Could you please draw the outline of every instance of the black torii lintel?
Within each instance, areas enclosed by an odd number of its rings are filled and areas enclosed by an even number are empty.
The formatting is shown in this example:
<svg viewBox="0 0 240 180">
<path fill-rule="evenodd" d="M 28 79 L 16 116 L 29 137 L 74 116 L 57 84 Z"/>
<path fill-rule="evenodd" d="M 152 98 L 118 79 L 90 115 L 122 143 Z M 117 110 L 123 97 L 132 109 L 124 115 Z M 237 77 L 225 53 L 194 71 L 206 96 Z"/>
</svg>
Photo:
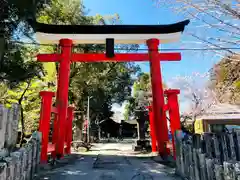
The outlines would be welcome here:
<svg viewBox="0 0 240 180">
<path fill-rule="evenodd" d="M 184 21 L 173 24 L 163 25 L 60 25 L 46 24 L 35 22 L 33 24 L 34 29 L 36 33 L 38 39 L 42 42 L 52 44 L 52 43 L 57 44 L 61 38 L 67 38 L 72 39 L 75 43 L 82 44 L 105 44 L 107 39 L 114 39 L 115 44 L 141 44 L 145 43 L 147 39 L 159 39 L 163 43 L 173 42 L 179 39 L 181 34 L 184 30 L 186 25 L 188 25 L 190 21 L 186 20 Z"/>
</svg>

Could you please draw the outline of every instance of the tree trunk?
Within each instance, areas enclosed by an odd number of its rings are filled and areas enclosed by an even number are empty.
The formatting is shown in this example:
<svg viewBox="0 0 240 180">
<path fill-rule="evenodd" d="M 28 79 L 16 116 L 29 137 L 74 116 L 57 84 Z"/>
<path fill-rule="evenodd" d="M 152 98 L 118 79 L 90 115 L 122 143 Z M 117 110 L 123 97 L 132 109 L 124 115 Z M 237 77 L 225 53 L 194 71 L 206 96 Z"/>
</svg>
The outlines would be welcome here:
<svg viewBox="0 0 240 180">
<path fill-rule="evenodd" d="M 22 147 L 24 140 L 23 142 L 25 135 L 25 130 L 24 117 L 24 112 L 23 114 L 24 111 L 21 104 L 20 103 L 21 108 L 20 106 L 21 110 L 20 108 L 21 112 L 21 120 L 22 130 L 20 142 L 20 147 Z"/>
<path fill-rule="evenodd" d="M 2 63 L 3 59 L 5 50 L 5 41 L 4 37 L 1 37 L 0 35 L 0 61 L 2 66 L 3 61 Z M 3 67 L 1 67 L 1 68 L 2 68 Z"/>
<path fill-rule="evenodd" d="M 29 88 L 31 84 L 31 80 L 29 80 L 29 81 L 26 88 L 25 89 L 22 94 L 18 101 L 19 106 L 20 104 L 21 110 L 21 118 L 22 132 L 20 143 L 20 147 L 21 146 L 23 145 L 23 141 L 25 136 L 25 131 L 24 116 L 24 111 L 22 105 L 22 101 L 23 99 L 25 94 Z"/>
</svg>

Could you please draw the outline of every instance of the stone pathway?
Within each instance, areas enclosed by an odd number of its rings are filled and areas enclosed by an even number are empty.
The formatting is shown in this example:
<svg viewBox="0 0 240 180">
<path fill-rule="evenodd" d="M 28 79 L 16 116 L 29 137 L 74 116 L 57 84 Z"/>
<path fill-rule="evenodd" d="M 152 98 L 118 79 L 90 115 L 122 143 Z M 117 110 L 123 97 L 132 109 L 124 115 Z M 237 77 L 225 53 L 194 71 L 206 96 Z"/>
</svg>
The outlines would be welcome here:
<svg viewBox="0 0 240 180">
<path fill-rule="evenodd" d="M 148 157 L 138 157 L 135 155 L 128 155 L 131 150 L 131 146 L 124 144 L 107 144 L 103 145 L 99 144 L 94 147 L 93 146 L 92 151 L 85 153 L 80 156 L 76 157 L 75 161 L 66 165 L 62 167 L 57 168 L 46 173 L 40 177 L 40 180 L 78 180 L 82 179 L 87 180 L 161 180 L 180 180 L 180 178 L 175 177 L 173 169 L 169 168 L 155 162 Z"/>
</svg>

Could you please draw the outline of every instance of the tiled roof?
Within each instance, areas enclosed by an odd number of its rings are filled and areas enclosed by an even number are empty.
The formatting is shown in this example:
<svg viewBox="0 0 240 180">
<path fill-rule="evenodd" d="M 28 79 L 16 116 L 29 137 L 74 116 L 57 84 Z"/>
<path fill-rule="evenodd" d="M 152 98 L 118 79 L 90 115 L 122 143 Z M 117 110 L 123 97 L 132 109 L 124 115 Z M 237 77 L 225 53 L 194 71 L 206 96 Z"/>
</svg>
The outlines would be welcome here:
<svg viewBox="0 0 240 180">
<path fill-rule="evenodd" d="M 240 119 L 240 106 L 236 105 L 234 105 L 223 103 L 225 104 L 219 104 L 213 105 L 207 110 L 206 111 L 201 117 L 203 119 Z"/>
</svg>

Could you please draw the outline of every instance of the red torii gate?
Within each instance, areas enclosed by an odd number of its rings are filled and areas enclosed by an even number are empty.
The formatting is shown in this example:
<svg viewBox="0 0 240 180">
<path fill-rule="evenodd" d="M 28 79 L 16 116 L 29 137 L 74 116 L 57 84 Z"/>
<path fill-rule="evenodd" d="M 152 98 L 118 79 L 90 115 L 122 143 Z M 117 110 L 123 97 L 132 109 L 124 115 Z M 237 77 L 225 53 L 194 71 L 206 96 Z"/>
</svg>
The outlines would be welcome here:
<svg viewBox="0 0 240 180">
<path fill-rule="evenodd" d="M 169 113 L 170 124 L 170 128 L 172 136 L 172 147 L 174 159 L 176 159 L 175 136 L 175 131 L 181 129 L 180 121 L 180 117 L 178 101 L 178 95 L 180 92 L 180 90 L 176 89 L 169 89 L 164 91 L 164 94 L 167 100 L 166 104 L 164 104 L 164 112 L 168 111 Z M 152 105 L 151 103 L 149 107 L 148 105 L 147 107 L 149 111 L 150 131 L 151 140 L 152 144 L 152 151 L 153 153 L 157 152 L 156 133 L 155 134 L 154 121 L 154 115 Z M 169 152 L 168 149 L 166 150 L 167 154 Z"/>
<path fill-rule="evenodd" d="M 42 99 L 41 110 L 39 125 L 39 131 L 42 132 L 42 140 L 41 157 L 41 161 L 42 163 L 47 162 L 47 154 L 50 153 L 55 160 L 56 156 L 56 142 L 59 138 L 58 139 L 57 122 L 58 110 L 57 108 L 52 106 L 52 100 L 55 95 L 55 93 L 50 91 L 42 91 L 41 90 L 40 95 Z M 75 107 L 69 106 L 67 110 L 67 116 L 66 120 L 67 124 L 64 126 L 65 132 L 65 134 L 60 137 L 62 140 L 64 144 L 64 149 L 66 154 L 70 154 L 71 152 L 72 132 L 72 123 L 74 116 L 74 108 Z M 54 116 L 53 129 L 52 138 L 52 142 L 49 142 L 50 120 L 51 122 L 51 113 L 54 113 L 55 117 Z"/>
<path fill-rule="evenodd" d="M 70 64 L 73 62 L 118 62 L 141 61 L 150 61 L 151 78 L 153 99 L 153 105 L 154 119 L 153 123 L 154 130 L 152 130 L 156 135 L 157 145 L 159 154 L 166 155 L 166 151 L 165 148 L 168 141 L 168 131 L 166 117 L 164 110 L 164 94 L 162 84 L 162 79 L 160 67 L 160 61 L 178 61 L 182 58 L 180 53 L 158 53 L 158 47 L 160 42 L 171 42 L 178 39 L 185 26 L 189 23 L 189 20 L 170 25 L 144 26 L 139 25 L 135 26 L 125 25 L 127 26 L 87 26 L 55 25 L 38 24 L 38 37 L 45 40 L 49 43 L 55 43 L 59 40 L 59 44 L 61 48 L 61 54 L 39 54 L 37 57 L 38 61 L 43 62 L 59 62 L 58 86 L 57 91 L 56 107 L 58 111 L 57 126 L 59 137 L 64 136 L 67 116 L 68 100 L 68 93 L 70 69 Z M 106 54 L 90 54 L 72 53 L 72 47 L 74 41 L 87 44 L 95 42 L 96 43 L 101 43 L 106 42 Z M 148 49 L 148 53 L 138 53 L 114 54 L 114 39 L 118 43 L 126 43 L 130 44 L 146 42 Z M 59 156 L 64 154 L 64 141 L 60 138 L 58 138 L 56 152 Z M 76 36 L 68 35 L 73 33 L 80 34 L 80 40 L 75 40 Z M 158 39 L 163 34 L 168 34 L 169 36 Z M 122 38 L 130 34 L 132 38 Z M 95 36 L 100 34 L 100 38 Z M 90 33 L 93 36 L 89 36 Z M 65 37 L 62 39 L 59 37 Z"/>
</svg>

